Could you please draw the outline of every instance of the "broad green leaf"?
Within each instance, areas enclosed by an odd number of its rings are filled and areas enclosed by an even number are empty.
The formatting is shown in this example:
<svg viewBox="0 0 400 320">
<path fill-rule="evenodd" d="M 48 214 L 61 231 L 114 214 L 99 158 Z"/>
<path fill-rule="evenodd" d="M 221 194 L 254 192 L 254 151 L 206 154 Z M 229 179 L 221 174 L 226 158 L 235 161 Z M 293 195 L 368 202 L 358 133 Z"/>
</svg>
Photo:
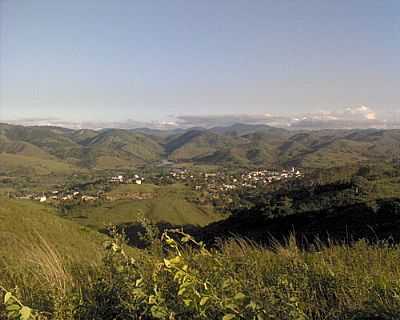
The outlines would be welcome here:
<svg viewBox="0 0 400 320">
<path fill-rule="evenodd" d="M 17 304 L 11 304 L 7 306 L 6 305 L 6 310 L 11 312 L 12 311 L 18 311 L 22 308 Z"/>
<path fill-rule="evenodd" d="M 7 313 L 8 319 L 19 319 L 20 317 L 20 315 L 18 311 L 11 311 Z"/>
<path fill-rule="evenodd" d="M 152 304 L 150 305 L 155 304 L 157 303 L 156 297 L 153 295 L 152 294 L 149 298 L 149 304 Z"/>
<path fill-rule="evenodd" d="M 153 317 L 157 319 L 163 319 L 167 318 L 168 314 L 167 310 L 165 308 L 158 306 L 154 306 L 152 307 L 151 308 L 151 312 Z"/>
<path fill-rule="evenodd" d="M 264 316 L 261 314 L 257 314 L 257 320 L 264 320 Z"/>
<path fill-rule="evenodd" d="M 175 258 L 169 260 L 171 264 L 175 264 L 174 265 L 181 263 L 181 257 L 179 256 L 178 256 L 174 257 Z"/>
<path fill-rule="evenodd" d="M 225 306 L 227 309 L 234 310 L 238 309 L 238 305 L 237 305 L 233 303 L 226 303 Z"/>
<path fill-rule="evenodd" d="M 204 306 L 207 302 L 209 299 L 209 297 L 203 297 L 200 301 L 200 306 Z"/>
<path fill-rule="evenodd" d="M 191 240 L 192 239 L 188 236 L 184 236 L 186 237 L 182 237 L 181 240 L 182 243 L 185 243 Z"/>
<path fill-rule="evenodd" d="M 186 288 L 191 286 L 192 283 L 188 281 L 189 282 L 186 282 L 182 283 L 180 287 L 182 288 Z"/>
<path fill-rule="evenodd" d="M 117 266 L 116 269 L 118 273 L 122 273 L 124 270 L 124 266 Z"/>
<path fill-rule="evenodd" d="M 167 268 L 170 268 L 172 266 L 170 260 L 164 259 L 164 263 Z"/>
<path fill-rule="evenodd" d="M 252 301 L 245 307 L 247 308 L 251 308 L 249 309 L 255 310 L 259 307 L 258 306 L 254 301 Z"/>
<path fill-rule="evenodd" d="M 190 299 L 184 299 L 183 301 L 185 305 L 186 306 L 190 306 L 192 302 L 192 300 Z"/>
<path fill-rule="evenodd" d="M 234 296 L 234 300 L 242 300 L 246 299 L 246 295 L 244 295 L 244 294 L 240 292 L 238 293 Z"/>
<path fill-rule="evenodd" d="M 137 287 L 141 286 L 143 282 L 143 279 L 141 278 L 137 280 L 136 281 L 136 285 L 135 283 L 136 287 Z"/>
<path fill-rule="evenodd" d="M 115 252 L 120 251 L 120 247 L 115 243 L 112 243 L 112 250 Z"/>
<path fill-rule="evenodd" d="M 32 311 L 33 310 L 28 307 L 24 306 L 20 311 L 21 320 L 29 320 L 31 316 L 32 312 Z"/>
<path fill-rule="evenodd" d="M 185 286 L 184 288 L 183 286 L 178 292 L 178 296 L 184 295 L 183 294 L 186 290 Z"/>
<path fill-rule="evenodd" d="M 11 292 L 7 292 L 4 297 L 4 304 L 7 304 L 8 302 L 12 297 L 12 296 Z"/>
<path fill-rule="evenodd" d="M 231 286 L 231 282 L 230 279 L 227 279 L 223 281 L 223 287 L 222 285 L 223 289 L 225 289 Z"/>
<path fill-rule="evenodd" d="M 224 315 L 224 316 L 222 320 L 231 320 L 236 318 L 236 315 L 234 314 L 228 314 Z"/>
<path fill-rule="evenodd" d="M 146 296 L 143 290 L 144 289 L 138 288 L 136 288 L 132 290 L 132 294 L 137 298 L 145 298 Z"/>
</svg>

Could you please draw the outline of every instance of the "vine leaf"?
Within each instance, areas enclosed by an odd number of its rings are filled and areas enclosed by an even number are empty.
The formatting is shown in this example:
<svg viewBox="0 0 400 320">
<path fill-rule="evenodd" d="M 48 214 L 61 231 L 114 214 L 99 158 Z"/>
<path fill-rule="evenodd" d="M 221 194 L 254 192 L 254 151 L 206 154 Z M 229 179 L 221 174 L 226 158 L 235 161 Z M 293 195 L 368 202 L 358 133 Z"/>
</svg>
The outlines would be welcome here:
<svg viewBox="0 0 400 320">
<path fill-rule="evenodd" d="M 11 292 L 7 292 L 4 297 L 4 304 L 7 304 L 8 302 L 12 297 L 12 296 Z"/>
<path fill-rule="evenodd" d="M 237 317 L 236 316 L 235 314 L 227 314 L 225 315 L 224 316 L 222 320 L 231 320 Z"/>
<path fill-rule="evenodd" d="M 238 293 L 234 296 L 234 300 L 242 300 L 246 299 L 246 295 L 244 295 L 244 294 L 240 292 Z"/>
<path fill-rule="evenodd" d="M 29 320 L 31 316 L 32 312 L 32 310 L 28 307 L 24 306 L 20 311 L 21 320 Z"/>
</svg>

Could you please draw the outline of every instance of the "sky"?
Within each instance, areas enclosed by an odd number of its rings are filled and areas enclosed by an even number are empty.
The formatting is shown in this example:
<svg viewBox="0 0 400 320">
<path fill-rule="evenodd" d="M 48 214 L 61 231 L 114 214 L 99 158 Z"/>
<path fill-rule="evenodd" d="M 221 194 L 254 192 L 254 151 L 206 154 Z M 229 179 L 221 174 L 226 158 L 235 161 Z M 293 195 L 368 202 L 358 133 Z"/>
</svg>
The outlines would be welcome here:
<svg viewBox="0 0 400 320">
<path fill-rule="evenodd" d="M 342 0 L 330 1 L 312 0 L 296 1 L 220 0 L 216 1 L 168 0 L 137 1 L 129 0 L 0 0 L 0 119 L 49 118 L 72 120 L 116 120 L 131 119 L 143 121 L 163 119 L 172 116 L 195 115 L 254 114 L 284 114 L 327 111 L 334 111 L 351 106 L 365 105 L 379 113 L 400 109 L 400 0 Z"/>
</svg>

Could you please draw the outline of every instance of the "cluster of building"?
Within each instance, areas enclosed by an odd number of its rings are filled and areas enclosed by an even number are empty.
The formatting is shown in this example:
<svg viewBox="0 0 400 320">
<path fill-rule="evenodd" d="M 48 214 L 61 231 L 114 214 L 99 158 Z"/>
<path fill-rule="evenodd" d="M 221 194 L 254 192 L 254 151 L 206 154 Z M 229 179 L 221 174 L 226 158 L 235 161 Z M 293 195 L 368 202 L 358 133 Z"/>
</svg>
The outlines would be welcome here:
<svg viewBox="0 0 400 320">
<path fill-rule="evenodd" d="M 304 177 L 304 174 L 300 170 L 293 168 L 290 170 L 285 170 L 279 171 L 262 169 L 262 170 L 247 171 L 234 175 L 223 173 L 205 173 L 204 176 L 205 183 L 194 186 L 196 190 L 201 190 L 203 185 L 208 191 L 228 191 L 243 188 L 257 188 L 257 187 L 279 181 L 296 178 Z"/>
<path fill-rule="evenodd" d="M 271 183 L 274 181 L 278 181 L 287 179 L 292 178 L 299 178 L 305 176 L 299 170 L 293 167 L 291 170 L 274 171 L 266 170 L 260 170 L 243 173 L 240 177 L 241 182 L 242 180 L 242 185 L 247 183 L 252 185 L 256 184 L 260 182 L 264 184 Z"/>
<path fill-rule="evenodd" d="M 215 196 L 228 193 L 231 191 L 242 188 L 255 188 L 275 182 L 305 177 L 299 169 L 293 168 L 289 170 L 270 170 L 266 169 L 250 170 L 245 170 L 233 172 L 229 172 L 225 170 L 214 172 L 204 172 L 192 171 L 186 168 L 174 168 L 170 170 L 166 182 L 164 177 L 154 178 L 148 177 L 149 181 L 156 184 L 171 183 L 179 182 L 184 183 L 199 191 L 204 191 Z M 16 196 L 16 198 L 34 200 L 41 202 L 48 202 L 56 201 L 60 202 L 67 201 L 77 201 L 88 202 L 100 199 L 111 201 L 122 198 L 136 200 L 141 199 L 145 199 L 152 196 L 151 194 L 145 194 L 137 192 L 111 197 L 105 193 L 106 188 L 116 184 L 136 184 L 141 185 L 145 179 L 136 174 L 134 175 L 117 175 L 106 178 L 101 184 L 101 188 L 91 188 L 91 191 L 85 193 L 85 187 L 74 187 L 69 191 L 61 191 L 55 190 L 47 192 L 20 196 Z"/>
<path fill-rule="evenodd" d="M 175 180 L 179 180 L 184 181 L 188 179 L 194 179 L 194 175 L 188 169 L 184 168 L 185 169 L 177 168 L 172 170 L 171 170 L 169 174 L 171 178 Z"/>
<path fill-rule="evenodd" d="M 126 177 L 122 175 L 112 176 L 109 180 L 110 183 L 118 183 L 123 184 L 121 183 L 133 184 L 131 183 L 138 184 L 142 184 L 142 181 L 145 180 L 138 175 L 136 174 L 132 177 Z"/>
<path fill-rule="evenodd" d="M 42 203 L 46 202 L 57 201 L 65 201 L 80 200 L 84 202 L 93 201 L 98 200 L 102 195 L 98 193 L 96 196 L 83 194 L 79 191 L 66 191 L 68 192 L 62 191 L 54 190 L 49 192 L 42 192 L 38 194 L 31 194 L 20 196 L 16 196 L 17 199 L 32 200 L 38 201 Z"/>
<path fill-rule="evenodd" d="M 44 192 L 26 194 L 22 195 L 18 195 L 14 196 L 18 199 L 31 200 L 42 202 L 48 202 L 57 201 L 61 202 L 70 201 L 74 201 L 74 200 L 86 202 L 94 201 L 105 198 L 103 199 L 109 200 L 105 196 L 103 191 L 99 190 L 95 192 L 91 192 L 86 195 L 84 189 L 77 187 L 73 187 L 72 190 L 66 191 L 62 191 L 56 190 Z M 142 184 L 144 178 L 140 177 L 140 176 L 136 174 L 132 176 L 127 176 L 119 175 L 113 176 L 108 179 L 105 184 Z"/>
<path fill-rule="evenodd" d="M 247 188 L 256 188 L 261 185 L 264 185 L 279 181 L 296 178 L 304 177 L 304 174 L 298 169 L 292 168 L 289 170 L 269 170 L 265 169 L 253 170 L 245 170 L 234 173 L 224 171 L 195 173 L 187 169 L 174 169 L 169 172 L 169 177 L 172 181 L 181 182 L 185 182 L 193 185 L 195 190 L 214 190 L 227 191 L 237 189 L 242 187 Z"/>
</svg>

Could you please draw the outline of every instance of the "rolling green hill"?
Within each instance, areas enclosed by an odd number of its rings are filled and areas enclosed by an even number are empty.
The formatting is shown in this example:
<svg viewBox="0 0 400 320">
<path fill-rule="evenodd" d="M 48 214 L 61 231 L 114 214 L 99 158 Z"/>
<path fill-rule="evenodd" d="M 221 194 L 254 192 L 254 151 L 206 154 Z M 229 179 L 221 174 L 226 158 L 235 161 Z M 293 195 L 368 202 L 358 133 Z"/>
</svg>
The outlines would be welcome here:
<svg viewBox="0 0 400 320">
<path fill-rule="evenodd" d="M 34 156 L 27 156 L 18 154 L 6 153 L 0 153 L 0 172 L 4 174 L 21 175 L 26 175 L 28 176 L 37 175 L 37 176 L 54 174 L 61 175 L 69 175 L 79 171 L 77 168 L 69 164 L 54 158 L 49 158 L 45 159 L 36 155 Z"/>
<path fill-rule="evenodd" d="M 159 159 L 163 151 L 162 146 L 151 138 L 139 133 L 131 132 L 124 130 L 106 130 L 98 132 L 91 130 L 81 130 L 75 131 L 66 129 L 49 127 L 27 127 L 7 125 L 0 125 L 0 152 L 10 155 L 28 156 L 32 159 L 27 159 L 28 163 L 35 158 L 50 161 L 54 161 L 75 167 L 98 168 L 103 169 L 123 167 L 128 168 L 135 164 Z M 41 169 L 40 173 L 45 172 Z"/>
<path fill-rule="evenodd" d="M 210 129 L 211 132 L 219 134 L 231 135 L 236 136 L 244 136 L 256 133 L 262 133 L 267 134 L 271 136 L 289 136 L 290 132 L 284 129 L 274 127 L 266 125 L 253 125 L 237 123 L 230 126 L 224 127 L 215 127 Z"/>
<path fill-rule="evenodd" d="M 363 161 L 386 161 L 400 156 L 400 130 L 381 130 L 369 129 L 367 130 L 326 130 L 300 133 L 296 134 L 291 137 L 278 148 L 280 152 L 278 159 L 283 163 L 287 163 L 299 165 L 307 167 L 328 167 L 332 166 L 354 164 Z"/>
<path fill-rule="evenodd" d="M 212 207 L 196 205 L 189 199 L 194 196 L 193 192 L 181 184 L 159 187 L 153 185 L 145 184 L 143 185 L 121 185 L 112 191 L 107 195 L 115 197 L 128 194 L 134 194 L 138 193 L 145 194 L 144 199 L 128 199 L 124 198 L 114 201 L 108 201 L 98 205 L 77 206 L 68 213 L 67 217 L 84 225 L 100 230 L 109 224 L 119 224 L 136 223 L 139 212 L 155 223 L 164 222 L 179 225 L 189 224 L 202 226 L 221 218 Z"/>
<path fill-rule="evenodd" d="M 84 168 L 89 169 L 107 169 L 130 168 L 148 163 L 155 163 L 166 158 L 182 163 L 187 162 L 201 165 L 278 166 L 330 167 L 340 165 L 353 164 L 363 161 L 379 161 L 400 158 L 400 130 L 328 130 L 296 132 L 262 125 L 255 126 L 238 124 L 228 127 L 219 127 L 208 130 L 200 128 L 164 131 L 144 129 L 132 130 L 109 129 L 100 131 L 88 130 L 73 130 L 51 127 L 26 127 L 0 124 L 0 149 L 2 169 L 14 172 L 21 169 L 25 174 L 25 168 L 34 168 L 34 174 L 49 174 L 55 171 L 67 173 Z"/>
<path fill-rule="evenodd" d="M 1 125 L 0 132 L 11 141 L 17 142 L 21 141 L 29 143 L 38 147 L 53 155 L 61 158 L 71 149 L 78 147 L 78 145 L 67 136 L 73 131 L 68 129 L 53 127 L 30 127 Z"/>
<path fill-rule="evenodd" d="M 111 129 L 98 133 L 97 135 L 85 140 L 81 141 L 81 145 L 95 158 L 95 162 L 98 158 L 105 157 L 111 157 L 130 161 L 133 163 L 142 163 L 159 159 L 163 151 L 162 147 L 155 141 L 149 137 L 139 133 L 130 132 L 126 130 Z"/>
<path fill-rule="evenodd" d="M 239 143 L 239 142 L 231 137 L 214 133 L 208 131 L 192 130 L 181 135 L 170 141 L 166 144 L 166 151 L 171 159 L 176 160 L 194 160 L 209 156 L 218 151 L 225 150 L 233 147 Z"/>
</svg>

